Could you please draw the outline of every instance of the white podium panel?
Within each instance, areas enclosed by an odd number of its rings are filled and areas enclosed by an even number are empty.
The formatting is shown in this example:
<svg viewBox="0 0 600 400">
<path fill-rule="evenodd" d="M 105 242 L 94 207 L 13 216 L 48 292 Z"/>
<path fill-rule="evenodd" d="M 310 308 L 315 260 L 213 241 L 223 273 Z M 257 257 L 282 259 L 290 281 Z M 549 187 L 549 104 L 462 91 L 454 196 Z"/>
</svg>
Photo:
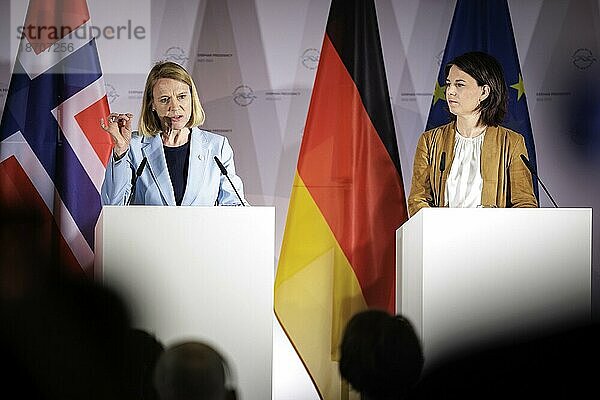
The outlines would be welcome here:
<svg viewBox="0 0 600 400">
<path fill-rule="evenodd" d="M 397 311 L 410 319 L 421 337 L 427 366 L 449 353 L 495 340 L 539 333 L 564 322 L 591 317 L 591 245 L 592 209 L 494 209 L 490 208 L 468 209 L 424 208 L 397 230 Z"/>
<path fill-rule="evenodd" d="M 106 206 L 96 227 L 96 270 L 99 278 L 120 292 L 128 304 L 132 313 L 134 327 L 143 329 L 157 336 L 166 346 L 184 340 L 203 340 L 213 345 L 228 358 L 240 399 L 255 400 L 271 399 L 272 389 L 274 250 L 274 207 L 198 207 Z"/>
</svg>

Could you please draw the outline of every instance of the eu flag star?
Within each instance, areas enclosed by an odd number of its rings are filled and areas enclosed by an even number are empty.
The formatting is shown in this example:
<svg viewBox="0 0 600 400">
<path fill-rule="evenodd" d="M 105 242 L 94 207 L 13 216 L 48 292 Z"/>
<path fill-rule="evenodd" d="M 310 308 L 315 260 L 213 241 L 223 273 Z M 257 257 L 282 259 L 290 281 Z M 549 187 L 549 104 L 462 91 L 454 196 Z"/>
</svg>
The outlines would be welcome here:
<svg viewBox="0 0 600 400">
<path fill-rule="evenodd" d="M 436 79 L 435 85 L 433 103 L 434 107 L 438 100 L 442 100 L 444 101 L 446 100 L 445 95 L 445 85 L 441 86 L 439 84 L 437 80 Z"/>
<path fill-rule="evenodd" d="M 523 80 L 521 74 L 519 74 L 519 79 L 517 83 L 509 87 L 516 89 L 518 93 L 517 96 L 517 102 L 525 93 L 525 92 Z"/>
</svg>

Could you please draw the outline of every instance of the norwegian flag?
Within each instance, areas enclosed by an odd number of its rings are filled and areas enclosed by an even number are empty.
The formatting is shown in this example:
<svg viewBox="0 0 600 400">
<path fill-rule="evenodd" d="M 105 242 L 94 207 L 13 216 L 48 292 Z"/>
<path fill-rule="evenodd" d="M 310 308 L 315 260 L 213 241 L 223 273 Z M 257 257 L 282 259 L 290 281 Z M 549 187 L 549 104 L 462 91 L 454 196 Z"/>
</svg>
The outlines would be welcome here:
<svg viewBox="0 0 600 400">
<path fill-rule="evenodd" d="M 111 150 L 110 136 L 100 128 L 99 121 L 110 113 L 95 40 L 89 35 L 91 23 L 86 0 L 30 0 L 0 127 L 0 199 L 5 206 L 32 207 L 47 219 L 53 251 L 62 265 L 91 274 L 93 267 L 95 226 L 101 210 L 99 194 L 107 161 Z"/>
</svg>

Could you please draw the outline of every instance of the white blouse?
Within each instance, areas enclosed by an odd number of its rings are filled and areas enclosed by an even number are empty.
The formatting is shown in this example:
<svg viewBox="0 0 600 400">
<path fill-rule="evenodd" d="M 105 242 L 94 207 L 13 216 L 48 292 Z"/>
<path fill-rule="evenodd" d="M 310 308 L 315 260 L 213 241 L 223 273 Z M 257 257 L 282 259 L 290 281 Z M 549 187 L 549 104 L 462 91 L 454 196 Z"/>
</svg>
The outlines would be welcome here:
<svg viewBox="0 0 600 400">
<path fill-rule="evenodd" d="M 454 156 L 450 171 L 447 178 L 446 187 L 446 196 L 445 204 L 447 207 L 464 208 L 473 208 L 481 205 L 481 196 L 483 181 L 481 174 L 481 150 L 485 132 L 474 138 L 468 138 L 461 136 L 457 131 L 455 135 Z"/>
</svg>

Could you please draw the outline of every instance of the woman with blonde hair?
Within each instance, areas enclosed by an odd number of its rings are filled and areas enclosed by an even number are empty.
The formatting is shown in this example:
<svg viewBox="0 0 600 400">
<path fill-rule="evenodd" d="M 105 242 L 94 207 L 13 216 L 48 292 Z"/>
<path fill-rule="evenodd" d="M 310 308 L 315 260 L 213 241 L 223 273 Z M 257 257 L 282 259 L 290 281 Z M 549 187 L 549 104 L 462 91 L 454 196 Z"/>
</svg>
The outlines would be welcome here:
<svg viewBox="0 0 600 400">
<path fill-rule="evenodd" d="M 101 127 L 110 134 L 114 144 L 112 156 L 107 166 L 101 193 L 102 205 L 138 204 L 143 205 L 194 205 L 203 206 L 248 204 L 244 199 L 242 180 L 235 173 L 232 147 L 226 138 L 199 128 L 203 124 L 205 117 L 193 80 L 187 71 L 178 64 L 166 61 L 157 63 L 150 71 L 146 81 L 138 132 L 132 132 L 131 125 L 133 115 L 129 113 L 111 113 L 106 122 L 103 118 L 100 122 Z"/>
</svg>

